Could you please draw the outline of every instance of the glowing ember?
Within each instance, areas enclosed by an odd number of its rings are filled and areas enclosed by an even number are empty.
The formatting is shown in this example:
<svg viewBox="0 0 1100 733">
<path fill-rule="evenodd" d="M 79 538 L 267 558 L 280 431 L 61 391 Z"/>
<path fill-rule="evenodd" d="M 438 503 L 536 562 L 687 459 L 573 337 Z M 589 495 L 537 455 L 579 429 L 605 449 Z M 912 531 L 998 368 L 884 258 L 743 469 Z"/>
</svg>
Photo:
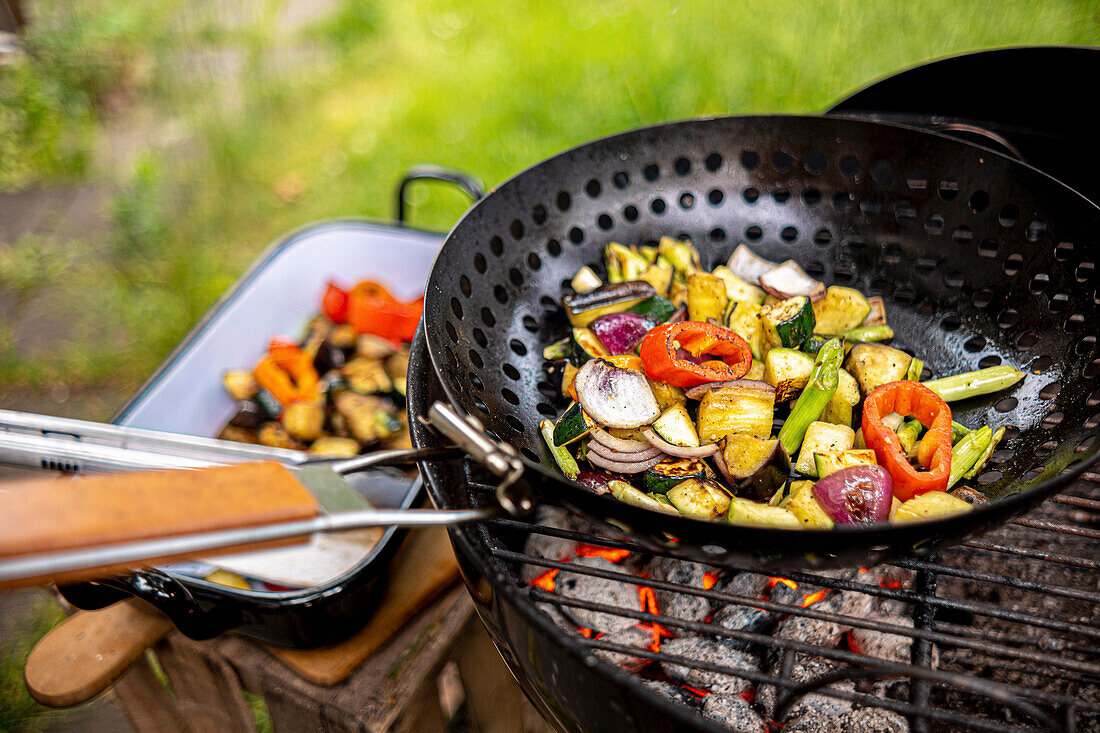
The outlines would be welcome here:
<svg viewBox="0 0 1100 733">
<path fill-rule="evenodd" d="M 655 594 L 652 588 L 645 586 L 639 586 L 638 590 L 640 605 L 643 612 L 659 616 L 659 611 Z M 656 623 L 638 623 L 639 628 L 646 629 L 651 632 L 653 640 L 646 648 L 654 652 L 661 652 L 661 637 L 673 637 L 664 627 Z"/>
<path fill-rule="evenodd" d="M 716 583 L 718 579 L 718 574 L 716 573 L 708 572 L 703 574 L 702 583 L 703 589 L 710 590 Z"/>
<path fill-rule="evenodd" d="M 904 587 L 904 583 L 900 580 L 885 580 L 885 579 L 880 582 L 880 587 L 895 589 Z"/>
<path fill-rule="evenodd" d="M 700 699 L 705 698 L 709 693 L 710 695 L 709 691 L 696 688 L 683 684 L 681 686 L 684 690 Z"/>
<path fill-rule="evenodd" d="M 591 639 L 598 639 L 604 636 L 603 632 L 596 632 L 594 633 L 592 629 L 584 627 L 577 627 L 579 632 L 583 637 Z"/>
<path fill-rule="evenodd" d="M 827 595 L 829 589 L 822 589 L 822 590 L 809 594 L 803 596 L 803 600 L 802 607 L 804 608 L 820 601 Z"/>
<path fill-rule="evenodd" d="M 555 578 L 559 571 L 558 569 L 550 569 L 531 581 L 531 585 L 536 586 L 548 592 L 554 592 L 556 587 Z"/>
<path fill-rule="evenodd" d="M 755 688 L 749 688 L 740 694 L 740 697 L 747 702 L 751 703 L 755 702 L 757 696 Z"/>
<path fill-rule="evenodd" d="M 602 547 L 582 543 L 577 545 L 575 552 L 580 557 L 599 557 L 614 563 L 619 562 L 630 555 L 630 551 L 625 549 L 621 549 Z"/>
<path fill-rule="evenodd" d="M 765 590 L 769 592 L 777 585 L 781 584 L 785 585 L 793 590 L 797 590 L 798 584 L 794 581 L 786 578 L 776 577 L 769 577 Z"/>
</svg>

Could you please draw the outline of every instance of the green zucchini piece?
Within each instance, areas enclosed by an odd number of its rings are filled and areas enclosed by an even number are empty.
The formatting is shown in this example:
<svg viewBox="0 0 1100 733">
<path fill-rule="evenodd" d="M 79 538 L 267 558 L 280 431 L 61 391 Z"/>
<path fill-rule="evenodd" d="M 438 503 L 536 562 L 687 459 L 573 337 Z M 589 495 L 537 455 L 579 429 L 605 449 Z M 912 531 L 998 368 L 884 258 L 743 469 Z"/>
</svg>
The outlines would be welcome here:
<svg viewBox="0 0 1100 733">
<path fill-rule="evenodd" d="M 663 323 L 676 312 L 677 308 L 673 303 L 666 298 L 660 295 L 656 295 L 628 309 L 630 311 L 647 317 L 659 323 Z"/>
<path fill-rule="evenodd" d="M 621 480 L 612 480 L 608 482 L 608 487 L 614 497 L 622 502 L 650 510 L 671 514 L 679 514 L 676 508 L 654 498 L 642 491 Z"/>
<path fill-rule="evenodd" d="M 572 333 L 572 353 L 570 360 L 579 366 L 594 358 L 605 358 L 611 355 L 608 349 L 590 328 L 573 328 Z"/>
<path fill-rule="evenodd" d="M 795 399 L 805 386 L 813 369 L 815 361 L 811 356 L 793 349 L 780 347 L 769 350 L 765 358 L 765 370 L 764 381 L 776 388 L 776 402 L 786 402 Z"/>
<path fill-rule="evenodd" d="M 653 424 L 653 430 L 664 440 L 673 445 L 683 447 L 699 447 L 700 443 L 695 424 L 683 403 L 678 403 L 665 410 L 662 414 Z"/>
<path fill-rule="evenodd" d="M 576 293 L 565 296 L 562 301 L 571 325 L 576 328 L 585 327 L 598 318 L 606 314 L 624 311 L 647 299 L 654 297 L 656 292 L 652 285 L 643 281 L 630 281 L 605 285 L 585 293 Z"/>
<path fill-rule="evenodd" d="M 810 424 L 805 433 L 795 466 L 797 470 L 804 474 L 811 475 L 816 475 L 816 463 L 814 453 L 822 453 L 851 450 L 854 444 L 855 435 L 851 427 L 816 421 Z"/>
<path fill-rule="evenodd" d="M 728 299 L 732 302 L 745 302 L 760 305 L 764 302 L 767 294 L 763 289 L 747 282 L 736 275 L 727 266 L 721 265 L 713 269 L 712 274 L 721 279 L 725 287 Z"/>
<path fill-rule="evenodd" d="M 882 344 L 872 343 L 859 343 L 854 346 L 848 354 L 845 367 L 856 379 L 864 396 L 880 386 L 891 382 L 903 380 L 907 373 L 912 357 L 901 351 Z"/>
<path fill-rule="evenodd" d="M 582 266 L 577 272 L 571 281 L 571 286 L 574 291 L 578 293 L 585 293 L 600 287 L 604 284 L 591 268 L 587 266 Z"/>
<path fill-rule="evenodd" d="M 841 469 L 859 465 L 878 465 L 874 451 L 869 449 L 855 450 L 818 452 L 814 454 L 818 478 L 823 478 Z"/>
<path fill-rule="evenodd" d="M 595 424 L 593 420 L 586 414 L 578 403 L 573 402 L 559 418 L 554 426 L 553 438 L 555 446 L 564 446 L 588 435 Z"/>
<path fill-rule="evenodd" d="M 571 480 L 575 480 L 579 474 L 579 465 L 566 447 L 556 445 L 554 441 L 554 425 L 549 419 L 545 419 L 540 422 L 540 432 L 555 462 L 563 474 Z"/>
<path fill-rule="evenodd" d="M 681 459 L 665 461 L 650 468 L 642 476 L 643 487 L 649 492 L 663 494 L 679 483 L 692 478 L 705 479 L 710 476 L 706 465 L 702 460 Z"/>
<path fill-rule="evenodd" d="M 768 347 L 798 348 L 814 330 L 816 320 L 810 299 L 805 296 L 795 296 L 771 305 L 766 305 L 761 308 L 760 315 L 765 341 Z"/>
<path fill-rule="evenodd" d="M 547 346 L 543 350 L 543 358 L 548 361 L 572 358 L 574 345 L 572 335 L 563 338 Z"/>
<path fill-rule="evenodd" d="M 871 307 L 865 297 L 855 289 L 839 286 L 829 286 L 826 291 L 825 297 L 813 305 L 816 322 L 814 332 L 820 334 L 839 335 L 862 324 L 871 311 Z"/>
<path fill-rule="evenodd" d="M 784 529 L 802 529 L 803 525 L 791 512 L 784 508 L 755 502 L 748 499 L 734 497 L 730 502 L 727 512 L 727 521 L 732 524 L 759 526 Z"/>
<path fill-rule="evenodd" d="M 710 319 L 721 321 L 726 310 L 728 299 L 723 281 L 715 275 L 701 271 L 691 273 L 688 277 L 688 318 L 693 321 L 706 322 Z"/>
<path fill-rule="evenodd" d="M 715 520 L 726 515 L 732 498 L 728 492 L 716 482 L 705 479 L 688 479 L 677 484 L 666 492 L 667 499 L 685 516 L 703 520 Z"/>
<path fill-rule="evenodd" d="M 651 389 L 656 399 L 661 410 L 663 411 L 677 404 L 685 404 L 687 399 L 683 389 L 666 383 L 653 380 L 648 380 Z"/>
<path fill-rule="evenodd" d="M 664 494 L 652 493 L 652 492 L 647 494 L 650 498 L 659 503 L 671 509 L 675 510 L 675 507 L 669 499 Z M 677 513 L 679 513 L 677 509 Z"/>
<path fill-rule="evenodd" d="M 775 390 L 767 383 L 743 381 L 739 384 L 709 390 L 700 403 L 697 422 L 699 439 L 703 443 L 716 442 L 728 435 L 738 433 L 764 438 L 770 437 L 774 418 Z"/>
<path fill-rule="evenodd" d="M 742 338 L 749 344 L 754 359 L 762 359 L 767 351 L 762 324 L 760 318 L 761 306 L 750 302 L 737 302 L 731 301 L 724 315 L 724 322 L 728 328 Z"/>
<path fill-rule="evenodd" d="M 785 484 L 790 474 L 791 465 L 790 458 L 778 440 L 767 440 L 751 436 L 734 434 L 727 435 L 722 444 L 722 461 L 734 490 L 735 495 L 764 502 Z"/>
</svg>

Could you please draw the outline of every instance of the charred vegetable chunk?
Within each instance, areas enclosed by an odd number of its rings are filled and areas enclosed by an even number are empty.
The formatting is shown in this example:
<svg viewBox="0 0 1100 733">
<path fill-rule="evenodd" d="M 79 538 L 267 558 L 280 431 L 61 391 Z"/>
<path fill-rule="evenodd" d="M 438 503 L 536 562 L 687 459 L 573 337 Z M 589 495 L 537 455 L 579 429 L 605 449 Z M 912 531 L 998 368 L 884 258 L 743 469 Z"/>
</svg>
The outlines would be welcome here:
<svg viewBox="0 0 1100 733">
<path fill-rule="evenodd" d="M 752 500 L 735 497 L 730 500 L 727 512 L 727 521 L 732 524 L 759 526 L 784 529 L 802 529 L 803 525 L 797 517 L 785 508 L 758 503 Z"/>
<path fill-rule="evenodd" d="M 811 481 L 798 481 L 792 483 L 792 492 L 783 507 L 793 514 L 802 525 L 808 528 L 827 529 L 832 529 L 834 525 L 833 520 L 821 505 L 814 495 L 813 488 L 815 484 Z"/>
<path fill-rule="evenodd" d="M 294 402 L 287 406 L 282 417 L 283 424 L 290 437 L 303 442 L 309 442 L 318 438 L 323 428 L 325 418 L 323 404 L 320 400 L 307 402 L 303 401 Z"/>
<path fill-rule="evenodd" d="M 644 488 L 649 492 L 663 494 L 679 483 L 689 479 L 704 479 L 709 477 L 707 466 L 702 461 L 682 459 L 665 461 L 647 469 L 642 478 Z"/>
<path fill-rule="evenodd" d="M 775 389 L 765 383 L 742 380 L 740 384 L 709 390 L 703 398 L 698 409 L 698 432 L 701 443 L 715 443 L 727 435 L 738 433 L 763 438 L 770 437 L 774 417 Z"/>
<path fill-rule="evenodd" d="M 652 285 L 643 281 L 629 281 L 602 286 L 592 291 L 565 296 L 562 300 L 571 324 L 578 328 L 587 326 L 599 317 L 612 313 L 625 311 L 645 300 L 653 297 L 657 294 Z"/>
<path fill-rule="evenodd" d="M 765 342 L 768 348 L 782 347 L 795 349 L 799 347 L 813 331 L 816 322 L 810 299 L 804 295 L 786 299 L 771 305 L 766 305 L 761 308 L 760 315 Z"/>
<path fill-rule="evenodd" d="M 689 320 L 705 322 L 711 319 L 721 322 L 728 303 L 726 288 L 722 280 L 713 274 L 698 271 L 691 273 L 688 277 L 688 316 Z"/>
<path fill-rule="evenodd" d="M 355 439 L 333 436 L 321 436 L 314 441 L 310 447 L 309 452 L 328 457 L 350 458 L 355 456 L 359 453 L 360 445 Z"/>
<path fill-rule="evenodd" d="M 859 343 L 854 346 L 848 354 L 844 368 L 855 377 L 864 395 L 869 394 L 882 385 L 892 382 L 904 380 L 908 370 L 911 358 L 908 354 L 888 346 L 874 343 Z"/>
<path fill-rule="evenodd" d="M 815 333 L 830 335 L 840 335 L 862 324 L 871 311 L 871 307 L 865 297 L 858 291 L 848 287 L 832 286 L 827 289 L 824 299 L 812 305 L 816 320 Z"/>
<path fill-rule="evenodd" d="M 948 493 L 939 491 L 930 491 L 901 503 L 891 520 L 900 523 L 942 518 L 970 511 L 974 507 L 969 503 Z"/>
<path fill-rule="evenodd" d="M 349 391 L 338 394 L 334 399 L 335 407 L 343 417 L 351 435 L 363 445 L 369 445 L 379 441 L 389 439 L 402 429 L 402 425 L 392 413 L 387 402 L 375 396 L 364 395 Z"/>
<path fill-rule="evenodd" d="M 814 453 L 816 469 L 816 473 L 819 478 L 824 478 L 833 473 L 845 468 L 860 465 L 877 465 L 874 451 L 867 449 L 851 449 L 849 450 L 818 452 Z"/>
<path fill-rule="evenodd" d="M 350 388 L 356 392 L 363 394 L 385 393 L 393 390 L 393 383 L 388 374 L 382 361 L 378 359 L 371 359 L 363 357 L 356 357 L 347 363 L 343 370 L 343 374 Z"/>
<path fill-rule="evenodd" d="M 294 450 L 300 450 L 303 446 L 299 443 L 291 438 L 283 425 L 275 422 L 269 422 L 262 425 L 259 430 L 257 436 L 258 442 L 262 445 L 278 448 L 282 448 Z"/>
<path fill-rule="evenodd" d="M 854 432 L 850 427 L 815 421 L 810 424 L 806 431 L 796 465 L 796 469 L 802 473 L 815 476 L 817 471 L 815 453 L 825 453 L 852 450 L 855 436 Z"/>
<path fill-rule="evenodd" d="M 814 366 L 814 359 L 808 355 L 794 349 L 782 348 L 774 348 L 769 350 L 765 359 L 764 381 L 776 388 L 776 398 L 778 402 L 786 402 L 795 399 L 801 392 L 807 383 Z"/>
<path fill-rule="evenodd" d="M 715 520 L 725 515 L 729 508 L 731 496 L 723 487 L 714 481 L 696 478 L 680 482 L 670 489 L 665 494 L 674 507 L 687 517 L 704 520 Z"/>
<path fill-rule="evenodd" d="M 767 440 L 747 435 L 732 434 L 725 437 L 722 446 L 722 460 L 736 496 L 762 501 L 767 501 L 788 479 L 791 466 L 790 459 L 777 439 Z"/>
</svg>

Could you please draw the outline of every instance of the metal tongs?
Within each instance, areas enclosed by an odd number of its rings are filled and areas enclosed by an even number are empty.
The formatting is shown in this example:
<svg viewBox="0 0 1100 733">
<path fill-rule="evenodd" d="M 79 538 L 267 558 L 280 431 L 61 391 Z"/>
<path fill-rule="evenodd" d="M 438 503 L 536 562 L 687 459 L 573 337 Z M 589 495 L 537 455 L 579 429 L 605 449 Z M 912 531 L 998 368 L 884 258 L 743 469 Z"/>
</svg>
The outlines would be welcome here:
<svg viewBox="0 0 1100 733">
<path fill-rule="evenodd" d="M 273 460 L 292 470 L 330 512 L 306 519 L 246 528 L 197 533 L 108 545 L 89 549 L 40 553 L 0 560 L 0 583 L 135 562 L 152 557 L 196 555 L 227 548 L 323 533 L 382 526 L 423 527 L 481 521 L 505 513 L 518 516 L 528 513 L 535 506 L 527 487 L 517 483 L 525 467 L 512 446 L 490 439 L 477 419 L 462 415 L 446 404 L 434 402 L 423 421 L 451 440 L 455 445 L 438 448 L 378 451 L 349 459 L 325 459 L 302 452 L 178 434 L 4 410 L 0 410 L 0 464 L 75 474 L 172 469 L 189 469 Z M 354 490 L 341 478 L 373 467 L 403 465 L 430 458 L 462 455 L 469 454 L 500 479 L 495 506 L 462 510 L 353 508 L 349 511 L 332 511 L 332 505 L 347 509 L 346 495 Z"/>
</svg>

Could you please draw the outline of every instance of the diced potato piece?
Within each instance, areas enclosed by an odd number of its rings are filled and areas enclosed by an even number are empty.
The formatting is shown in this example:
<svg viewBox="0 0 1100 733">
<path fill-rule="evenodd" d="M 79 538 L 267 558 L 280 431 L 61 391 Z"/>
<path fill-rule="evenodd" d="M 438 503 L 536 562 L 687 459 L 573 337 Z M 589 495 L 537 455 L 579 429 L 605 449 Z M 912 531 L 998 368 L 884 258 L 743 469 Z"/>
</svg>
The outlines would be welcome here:
<svg viewBox="0 0 1100 733">
<path fill-rule="evenodd" d="M 969 511 L 973 508 L 969 503 L 947 493 L 939 491 L 930 491 L 901 503 L 893 517 L 893 521 L 900 523 L 933 519 L 949 516 Z"/>
<path fill-rule="evenodd" d="M 836 451 L 844 451 L 852 449 L 855 437 L 854 431 L 847 426 L 815 421 L 810 424 L 806 431 L 795 468 L 806 475 L 816 475 L 816 465 L 814 454 Z"/>
</svg>

